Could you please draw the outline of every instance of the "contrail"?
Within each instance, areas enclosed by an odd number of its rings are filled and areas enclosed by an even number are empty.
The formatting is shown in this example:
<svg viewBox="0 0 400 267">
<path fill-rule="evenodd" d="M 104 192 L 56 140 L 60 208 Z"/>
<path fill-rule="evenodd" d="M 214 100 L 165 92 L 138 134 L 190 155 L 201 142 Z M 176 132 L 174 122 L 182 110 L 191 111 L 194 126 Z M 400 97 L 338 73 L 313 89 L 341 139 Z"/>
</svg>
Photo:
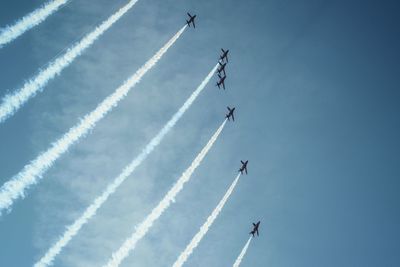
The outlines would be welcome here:
<svg viewBox="0 0 400 267">
<path fill-rule="evenodd" d="M 239 179 L 241 174 L 239 173 L 227 191 L 224 196 L 213 211 L 211 215 L 207 218 L 207 220 L 201 227 L 199 231 L 193 238 L 186 248 L 185 249 L 180 255 L 176 261 L 173 265 L 173 267 L 179 267 L 183 265 L 186 261 L 193 251 L 198 245 L 213 223 L 221 211 L 234 189 Z"/>
<path fill-rule="evenodd" d="M 41 92 L 48 82 L 56 76 L 60 74 L 63 69 L 71 64 L 73 60 L 83 53 L 90 45 L 117 21 L 129 10 L 133 7 L 138 0 L 130 0 L 125 6 L 120 9 L 92 31 L 81 40 L 68 49 L 65 54 L 61 56 L 49 63 L 46 69 L 40 71 L 37 75 L 25 82 L 21 88 L 16 90 L 16 92 L 8 94 L 4 96 L 0 105 L 0 124 L 10 117 L 26 102 L 32 97 L 33 97 L 39 92 Z"/>
<path fill-rule="evenodd" d="M 28 164 L 16 175 L 3 185 L 0 189 L 0 216 L 3 209 L 10 209 L 14 201 L 19 198 L 23 198 L 25 190 L 39 181 L 44 173 L 50 168 L 59 157 L 69 149 L 69 147 L 95 127 L 96 123 L 100 120 L 120 102 L 128 93 L 141 79 L 145 73 L 153 67 L 182 34 L 186 28 L 186 24 L 149 60 L 132 76 L 112 94 L 105 99 L 90 113 L 86 115 L 78 124 L 73 127 L 59 139 L 51 145 L 49 149 L 41 154 L 34 160 Z"/>
<path fill-rule="evenodd" d="M 60 253 L 63 247 L 67 245 L 70 240 L 76 235 L 83 225 L 87 223 L 96 213 L 99 208 L 106 202 L 110 195 L 114 193 L 117 189 L 147 157 L 158 145 L 166 135 L 173 127 L 192 104 L 203 89 L 212 77 L 218 66 L 216 65 L 199 86 L 160 131 L 146 146 L 141 152 L 130 164 L 125 167 L 120 175 L 114 179 L 112 183 L 108 185 L 105 191 L 93 201 L 93 202 L 73 224 L 69 225 L 63 235 L 59 239 L 34 266 L 37 267 L 47 266 L 51 264 L 56 256 Z"/>
<path fill-rule="evenodd" d="M 239 267 L 242 260 L 244 256 L 245 255 L 248 248 L 252 239 L 252 236 L 250 236 L 250 237 L 245 245 L 242 250 L 240 254 L 233 265 L 233 267 Z"/>
<path fill-rule="evenodd" d="M 185 183 L 189 181 L 195 169 L 199 166 L 201 162 L 215 142 L 222 131 L 227 121 L 226 118 L 218 129 L 214 134 L 206 145 L 197 156 L 191 164 L 189 168 L 185 170 L 185 171 L 171 189 L 167 193 L 164 197 L 159 203 L 152 211 L 140 224 L 136 226 L 134 232 L 123 244 L 116 252 L 114 252 L 105 267 L 114 267 L 119 266 L 122 261 L 129 255 L 130 251 L 134 250 L 136 245 L 139 240 L 144 237 L 153 224 L 163 213 L 170 205 L 175 199 L 178 193 L 182 190 Z"/>
<path fill-rule="evenodd" d="M 45 20 L 49 16 L 58 10 L 62 5 L 66 4 L 70 0 L 53 0 L 55 1 L 44 3 L 42 6 L 19 20 L 14 24 L 10 26 L 7 26 L 0 31 L 0 48 L 6 44 L 12 41 L 27 31 L 36 26 Z"/>
</svg>

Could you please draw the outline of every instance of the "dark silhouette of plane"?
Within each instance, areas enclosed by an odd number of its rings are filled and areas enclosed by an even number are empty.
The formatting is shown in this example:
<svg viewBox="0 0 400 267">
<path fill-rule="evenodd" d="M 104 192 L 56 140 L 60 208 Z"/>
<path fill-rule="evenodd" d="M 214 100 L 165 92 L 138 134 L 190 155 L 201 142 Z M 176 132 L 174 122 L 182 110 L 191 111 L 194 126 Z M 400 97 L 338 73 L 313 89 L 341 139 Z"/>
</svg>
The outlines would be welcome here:
<svg viewBox="0 0 400 267">
<path fill-rule="evenodd" d="M 222 85 L 224 90 L 225 90 L 225 83 L 224 83 L 227 76 L 225 74 L 222 78 L 220 74 L 218 74 L 219 80 L 216 84 L 217 87 L 218 85 L 219 90 L 221 85 Z"/>
<path fill-rule="evenodd" d="M 189 20 L 186 20 L 188 26 L 190 27 L 191 22 L 193 26 L 195 29 L 195 21 L 194 21 L 196 17 L 196 15 L 193 15 L 193 16 L 189 13 L 186 14 L 189 16 Z"/>
<path fill-rule="evenodd" d="M 222 61 L 226 60 L 227 63 L 228 61 L 228 57 L 229 49 L 225 51 L 223 48 L 221 48 L 222 54 L 220 57 L 220 61 Z"/>
<path fill-rule="evenodd" d="M 247 168 L 248 160 L 244 161 L 246 162 L 241 161 L 242 166 L 241 167 L 239 170 L 239 173 L 240 171 L 242 175 L 244 170 L 247 176 Z"/>
<path fill-rule="evenodd" d="M 260 223 L 260 221 L 256 222 L 258 223 L 253 223 L 253 230 L 248 234 L 252 234 L 253 236 L 254 237 L 257 232 L 257 236 L 259 236 L 259 232 L 258 230 Z"/>
<path fill-rule="evenodd" d="M 225 68 L 227 64 L 228 63 L 223 63 L 223 64 L 220 62 L 218 62 L 220 66 L 217 71 L 218 71 L 218 72 L 220 75 L 223 70 L 224 76 L 226 76 Z"/>
<path fill-rule="evenodd" d="M 234 121 L 234 114 L 233 114 L 235 110 L 235 107 L 231 109 L 230 107 L 227 107 L 228 111 L 229 111 L 227 115 L 226 113 L 226 117 L 229 121 L 231 116 L 233 121 Z"/>
</svg>

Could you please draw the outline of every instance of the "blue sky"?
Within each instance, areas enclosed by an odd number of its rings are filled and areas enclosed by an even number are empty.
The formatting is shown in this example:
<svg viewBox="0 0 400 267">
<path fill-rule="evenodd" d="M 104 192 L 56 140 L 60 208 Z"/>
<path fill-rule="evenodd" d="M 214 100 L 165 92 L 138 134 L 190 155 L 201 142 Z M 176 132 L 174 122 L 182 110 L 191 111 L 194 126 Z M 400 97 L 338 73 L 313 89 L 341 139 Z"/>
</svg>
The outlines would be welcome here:
<svg viewBox="0 0 400 267">
<path fill-rule="evenodd" d="M 167 266 L 172 264 L 213 209 L 235 177 L 241 159 L 249 159 L 249 175 L 242 178 L 220 216 L 185 266 L 230 266 L 247 240 L 252 221 L 261 220 L 260 237 L 251 244 L 242 266 L 398 266 L 400 262 L 398 248 L 400 216 L 399 203 L 399 100 L 398 79 L 400 75 L 398 5 L 393 1 L 225 1 L 140 0 L 136 6 L 109 30 L 89 49 L 14 116 L 0 126 L 0 182 L 5 182 L 107 96 L 148 59 L 182 26 L 187 10 L 198 15 L 197 30 L 189 29 L 154 68 L 117 108 L 98 124 L 91 134 L 72 147 L 29 193 L 26 199 L 17 203 L 11 213 L 0 218 L 0 266 L 29 266 L 39 259 L 62 232 L 139 152 L 194 90 L 214 65 L 221 47 L 229 48 L 231 55 L 227 70 L 227 91 L 220 91 L 211 83 L 160 146 L 135 172 L 70 243 L 55 262 L 55 266 L 98 266 L 105 263 L 111 254 L 158 202 L 173 183 L 187 167 L 220 124 L 227 105 L 237 106 L 236 121 L 225 128 L 223 133 L 174 204 L 160 219 L 121 266 Z M 58 53 L 115 11 L 127 1 L 75 0 L 41 24 L 0 50 L 0 95 L 17 88 Z M 7 25 L 38 7 L 43 1 L 5 1 L 0 2 L 0 25 Z"/>
</svg>

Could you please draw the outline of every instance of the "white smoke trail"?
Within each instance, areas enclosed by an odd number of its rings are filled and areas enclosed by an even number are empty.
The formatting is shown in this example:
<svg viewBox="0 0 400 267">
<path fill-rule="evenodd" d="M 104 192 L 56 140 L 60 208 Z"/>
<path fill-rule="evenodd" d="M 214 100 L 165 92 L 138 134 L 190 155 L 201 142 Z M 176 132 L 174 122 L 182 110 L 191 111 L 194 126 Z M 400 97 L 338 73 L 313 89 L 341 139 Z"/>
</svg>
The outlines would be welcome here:
<svg viewBox="0 0 400 267">
<path fill-rule="evenodd" d="M 44 87 L 51 79 L 60 74 L 63 69 L 71 64 L 75 58 L 82 54 L 87 48 L 117 21 L 129 10 L 131 9 L 138 0 L 130 0 L 125 6 L 120 9 L 92 31 L 81 40 L 68 49 L 65 54 L 50 62 L 47 68 L 41 71 L 35 76 L 26 82 L 25 82 L 23 86 L 15 92 L 4 96 L 0 105 L 0 124 L 10 117 L 26 102 L 32 97 L 34 97 L 37 93 L 42 91 Z"/>
<path fill-rule="evenodd" d="M 16 23 L 10 26 L 7 26 L 0 31 L 0 49 L 4 45 L 12 41 L 27 31 L 36 26 L 45 20 L 49 16 L 58 10 L 62 5 L 66 4 L 70 0 L 53 0 L 55 1 L 45 3 L 39 8 L 17 21 Z"/>
<path fill-rule="evenodd" d="M 241 174 L 239 173 L 227 191 L 224 196 L 213 211 L 211 215 L 207 218 L 206 222 L 202 225 L 199 231 L 193 238 L 186 248 L 185 249 L 180 255 L 176 261 L 173 265 L 173 267 L 179 267 L 183 265 L 192 253 L 193 251 L 198 245 L 204 236 L 208 231 L 219 214 L 224 206 L 226 202 L 232 193 L 239 179 Z"/>
<path fill-rule="evenodd" d="M 9 181 L 4 184 L 0 189 L 0 216 L 3 209 L 10 209 L 15 199 L 24 197 L 24 191 L 36 183 L 41 179 L 44 172 L 48 170 L 61 155 L 67 151 L 69 147 L 95 127 L 96 123 L 115 107 L 141 79 L 145 73 L 153 67 L 182 34 L 186 28 L 186 24 L 149 60 L 132 76 L 112 94 L 105 99 L 90 113 L 86 115 L 78 124 L 73 127 L 59 139 L 51 145 L 49 149 L 41 154 L 34 160 L 28 164 L 16 175 Z"/>
<path fill-rule="evenodd" d="M 122 261 L 129 255 L 130 251 L 134 250 L 136 245 L 139 240 L 144 237 L 153 224 L 163 213 L 170 205 L 174 200 L 178 193 L 182 190 L 185 183 L 189 181 L 195 169 L 199 166 L 201 162 L 217 139 L 224 127 L 226 123 L 226 118 L 225 120 L 215 133 L 211 138 L 207 144 L 197 156 L 192 163 L 189 168 L 185 171 L 174 185 L 159 203 L 152 211 L 139 225 L 135 227 L 135 231 L 123 244 L 117 251 L 113 253 L 111 258 L 105 266 L 108 267 L 114 267 L 119 266 Z"/>
<path fill-rule="evenodd" d="M 239 267 L 241 262 L 243 258 L 246 253 L 252 239 L 252 236 L 250 236 L 250 237 L 245 245 L 242 250 L 240 254 L 233 265 L 233 267 Z"/>
<path fill-rule="evenodd" d="M 69 225 L 63 235 L 59 239 L 36 264 L 35 267 L 47 266 L 51 264 L 56 256 L 60 253 L 63 247 L 67 245 L 70 240 L 76 235 L 83 225 L 87 223 L 96 213 L 97 211 L 124 181 L 124 180 L 130 176 L 137 166 L 139 166 L 156 147 L 161 142 L 164 137 L 173 127 L 191 105 L 212 77 L 218 66 L 216 65 L 199 86 L 186 101 L 161 130 L 147 145 L 137 157 L 127 166 L 124 169 L 120 175 L 114 179 L 112 183 L 108 185 L 105 191 L 98 197 L 94 201 L 72 225 Z"/>
</svg>

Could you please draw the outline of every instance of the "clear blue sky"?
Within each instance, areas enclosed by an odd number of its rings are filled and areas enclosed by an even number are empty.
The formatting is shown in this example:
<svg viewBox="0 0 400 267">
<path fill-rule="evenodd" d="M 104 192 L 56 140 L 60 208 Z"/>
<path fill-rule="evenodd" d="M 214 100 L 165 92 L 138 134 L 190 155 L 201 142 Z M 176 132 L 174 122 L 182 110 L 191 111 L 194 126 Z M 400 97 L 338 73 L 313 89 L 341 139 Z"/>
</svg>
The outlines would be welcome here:
<svg viewBox="0 0 400 267">
<path fill-rule="evenodd" d="M 215 206 L 235 176 L 241 159 L 249 159 L 249 176 L 243 176 L 226 207 L 185 266 L 230 266 L 247 240 L 252 221 L 261 220 L 260 235 L 251 245 L 241 266 L 326 266 L 399 266 L 400 214 L 399 112 L 400 42 L 399 7 L 396 1 L 255 1 L 234 1 L 140 0 L 138 4 L 58 77 L 14 116 L 0 126 L 0 183 L 4 183 L 117 87 L 159 49 L 183 24 L 187 10 L 198 15 L 196 29 L 188 29 L 177 43 L 118 107 L 99 123 L 92 133 L 71 148 L 30 192 L 24 201 L 18 201 L 11 213 L 0 218 L 0 266 L 29 266 L 37 261 L 63 231 L 145 145 L 185 100 L 215 64 L 221 47 L 229 48 L 231 55 L 227 70 L 226 91 L 220 91 L 211 83 L 160 146 L 128 180 L 69 244 L 55 262 L 56 266 L 98 266 L 103 264 L 155 205 L 205 144 L 221 122 L 227 105 L 237 106 L 236 122 L 226 127 L 220 138 L 171 208 L 163 215 L 122 266 L 170 266 Z M 2 96 L 18 87 L 57 54 L 124 4 L 126 0 L 73 0 L 70 4 L 33 29 L 0 50 L 0 91 Z M 0 2 L 0 26 L 5 26 L 38 7 L 43 1 L 17 1 L 5 0 Z"/>
</svg>

